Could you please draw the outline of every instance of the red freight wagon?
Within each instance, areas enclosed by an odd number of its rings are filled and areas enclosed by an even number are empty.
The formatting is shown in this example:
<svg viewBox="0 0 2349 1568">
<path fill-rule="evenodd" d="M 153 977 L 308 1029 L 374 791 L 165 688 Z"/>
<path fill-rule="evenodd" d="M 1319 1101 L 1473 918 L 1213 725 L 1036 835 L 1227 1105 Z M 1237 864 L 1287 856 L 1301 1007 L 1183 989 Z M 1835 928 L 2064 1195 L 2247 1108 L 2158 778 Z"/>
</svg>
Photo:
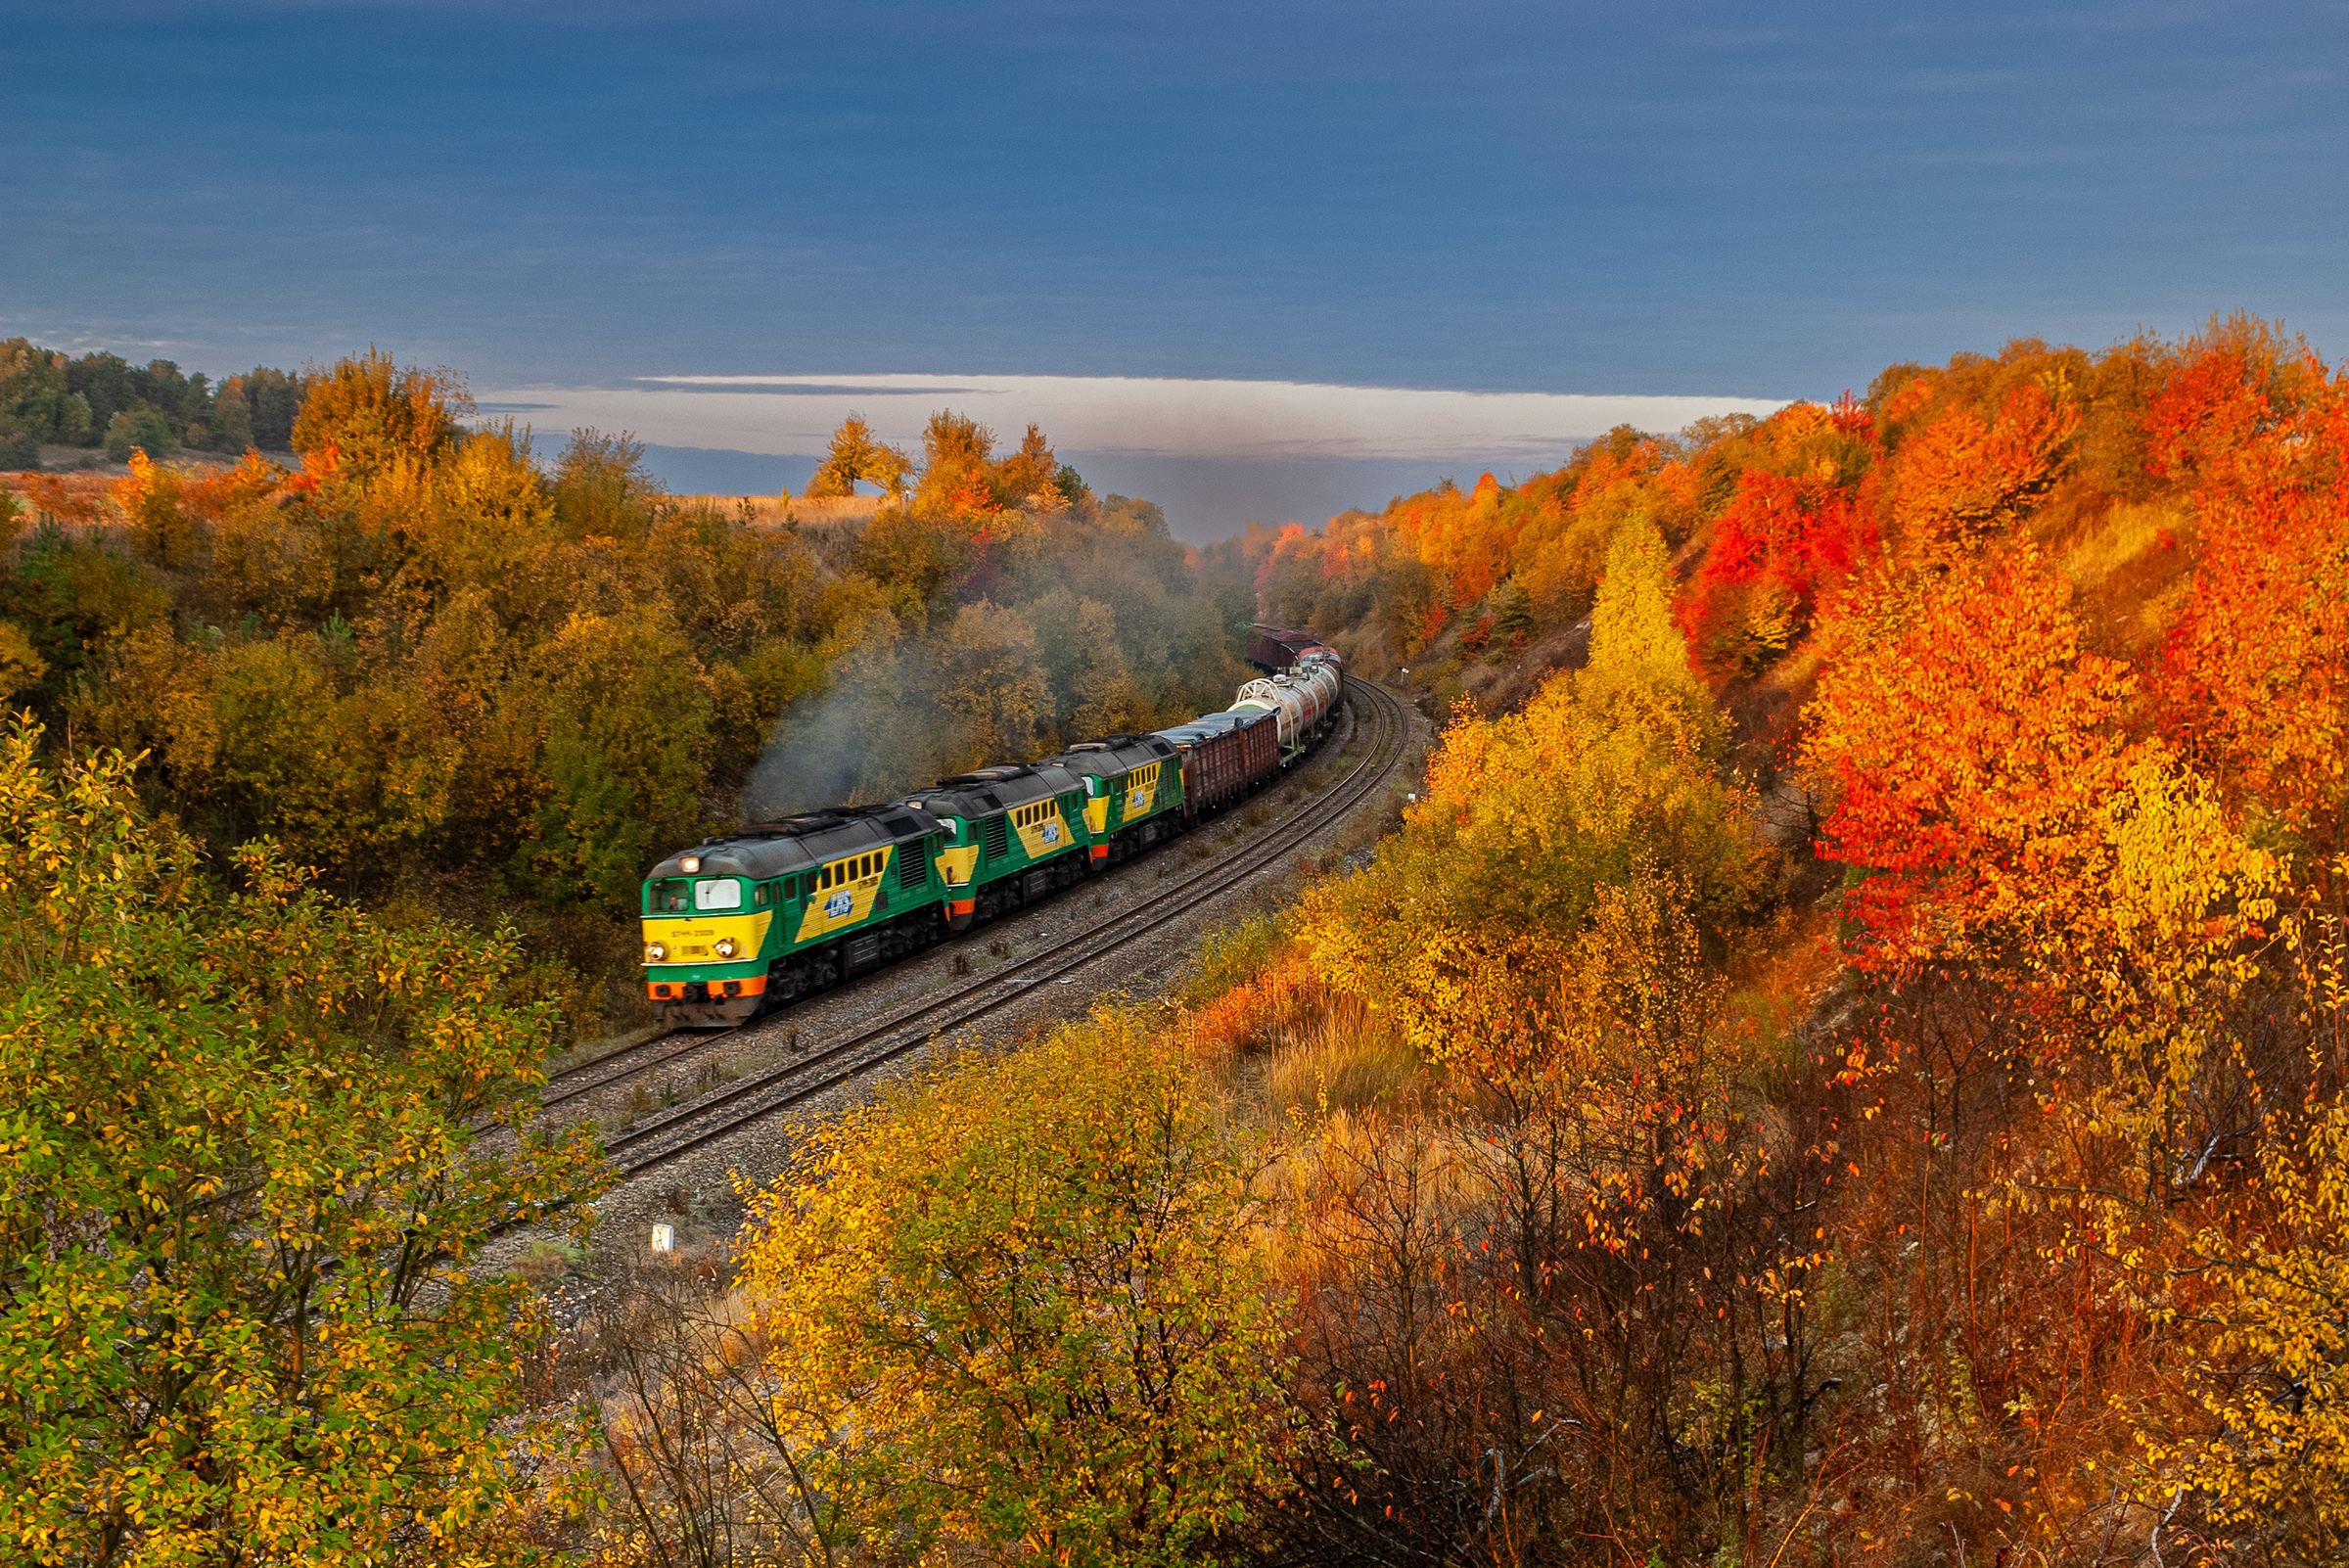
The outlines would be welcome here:
<svg viewBox="0 0 2349 1568">
<path fill-rule="evenodd" d="M 1280 772 L 1280 755 L 1274 715 L 1260 711 L 1207 715 L 1183 724 L 1155 733 L 1174 744 L 1181 756 L 1185 801 L 1193 817 L 1220 810 L 1261 787 Z"/>
<path fill-rule="evenodd" d="M 1300 664 L 1299 655 L 1306 649 L 1321 646 L 1321 639 L 1312 631 L 1257 624 L 1250 627 L 1251 634 L 1245 657 L 1252 663 L 1273 673 L 1285 672 Z"/>
</svg>

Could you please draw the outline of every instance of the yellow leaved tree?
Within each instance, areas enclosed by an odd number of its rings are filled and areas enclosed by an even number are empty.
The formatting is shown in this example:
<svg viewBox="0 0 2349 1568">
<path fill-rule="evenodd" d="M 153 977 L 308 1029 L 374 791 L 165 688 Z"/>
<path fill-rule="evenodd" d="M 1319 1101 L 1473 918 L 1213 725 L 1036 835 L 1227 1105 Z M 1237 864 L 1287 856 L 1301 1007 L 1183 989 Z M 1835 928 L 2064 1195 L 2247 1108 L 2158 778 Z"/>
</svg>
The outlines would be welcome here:
<svg viewBox="0 0 2349 1568">
<path fill-rule="evenodd" d="M 1284 1448 L 1277 1323 L 1253 1244 L 1250 1173 L 1189 1095 L 1182 1059 L 1131 1019 L 1105 1015 L 998 1064 L 974 1064 L 815 1131 L 803 1174 L 756 1199 L 745 1275 L 766 1344 L 776 1432 L 800 1468 L 824 1477 L 836 1535 L 898 1553 L 957 1542 L 1060 1562 L 1215 1561 L 1255 1501 L 1279 1490 Z"/>
<path fill-rule="evenodd" d="M 518 1419 L 521 1360 L 541 1330 L 519 1282 L 476 1275 L 483 1245 L 500 1225 L 543 1221 L 576 1235 L 601 1177 L 590 1136 L 540 1136 L 528 1126 L 552 1018 L 544 1004 L 516 1004 L 503 993 L 516 941 L 386 926 L 307 889 L 264 840 L 235 856 L 233 890 L 207 873 L 193 840 L 143 815 L 119 753 L 45 769 L 29 725 L 0 745 L 0 1555 L 28 1563 L 505 1563 L 536 1554 L 516 1513 L 565 1434 Z M 481 1128 L 512 1130 L 506 1153 L 482 1149 Z"/>
<path fill-rule="evenodd" d="M 1746 903 L 1754 881 L 1746 791 L 1721 775 L 1722 730 L 1691 671 L 1671 613 L 1671 571 L 1660 534 L 1637 524 L 1616 537 L 1593 615 L 1591 658 L 1586 670 L 1552 676 L 1520 713 L 1490 719 L 1463 712 L 1429 765 L 1425 795 L 1401 834 L 1363 874 L 1323 884 L 1307 894 L 1299 933 L 1320 975 L 1399 1014 L 1423 1055 L 1440 1060 L 1494 997 L 1543 998 L 1563 978 L 1570 945 L 1589 924 L 1604 890 L 1656 878 L 1677 886 L 1681 903 L 1699 926 L 1717 930 Z"/>
</svg>

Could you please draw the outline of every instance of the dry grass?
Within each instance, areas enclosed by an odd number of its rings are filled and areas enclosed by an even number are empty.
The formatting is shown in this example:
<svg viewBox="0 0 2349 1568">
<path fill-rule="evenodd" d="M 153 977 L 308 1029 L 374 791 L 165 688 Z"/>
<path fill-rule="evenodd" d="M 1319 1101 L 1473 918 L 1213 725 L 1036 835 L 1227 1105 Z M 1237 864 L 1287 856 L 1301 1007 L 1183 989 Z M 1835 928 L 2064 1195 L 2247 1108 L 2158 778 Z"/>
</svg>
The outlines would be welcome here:
<svg viewBox="0 0 2349 1568">
<path fill-rule="evenodd" d="M 1302 1038 L 1276 1051 L 1266 1073 L 1265 1085 L 1268 1109 L 1279 1122 L 1325 1119 L 1333 1113 L 1359 1111 L 1392 1099 L 1415 1078 L 1421 1068 L 1415 1053 L 1397 1029 L 1357 996 L 1325 993 L 1318 1014 L 1302 1030 Z"/>
<path fill-rule="evenodd" d="M 2158 537 L 2165 530 L 2176 532 L 2186 522 L 2170 505 L 2156 504 L 2115 506 L 2099 521 L 2085 527 L 2060 554 L 2060 565 L 2068 579 L 2083 590 L 2096 586 L 2155 545 Z"/>
<path fill-rule="evenodd" d="M 869 523 L 875 516 L 884 498 L 866 495 L 813 499 L 784 494 L 774 495 L 715 494 L 682 495 L 673 498 L 686 505 L 704 504 L 728 515 L 742 515 L 747 505 L 750 526 L 773 528 L 789 522 L 804 526 L 847 522 Z"/>
<path fill-rule="evenodd" d="M 2060 569 L 2079 593 L 2081 612 L 2106 645 L 2126 652 L 2142 649 L 2160 637 L 2174 618 L 2178 599 L 2191 578 L 2193 524 L 2184 507 L 2170 501 L 2138 505 L 2117 505 L 2096 522 L 2082 527 L 2057 556 Z"/>
<path fill-rule="evenodd" d="M 586 1253 L 581 1249 L 547 1240 L 536 1240 L 515 1262 L 512 1271 L 534 1286 L 543 1287 L 561 1279 L 586 1264 Z"/>
<path fill-rule="evenodd" d="M 1279 939 L 1273 920 L 1265 916 L 1212 938 L 1183 1015 L 1187 1047 L 1200 1088 L 1228 1125 L 1264 1130 L 1291 1128 L 1391 1102 L 1418 1079 L 1423 1067 L 1401 1032 L 1360 998 L 1333 992 L 1308 970 L 1301 953 Z"/>
</svg>

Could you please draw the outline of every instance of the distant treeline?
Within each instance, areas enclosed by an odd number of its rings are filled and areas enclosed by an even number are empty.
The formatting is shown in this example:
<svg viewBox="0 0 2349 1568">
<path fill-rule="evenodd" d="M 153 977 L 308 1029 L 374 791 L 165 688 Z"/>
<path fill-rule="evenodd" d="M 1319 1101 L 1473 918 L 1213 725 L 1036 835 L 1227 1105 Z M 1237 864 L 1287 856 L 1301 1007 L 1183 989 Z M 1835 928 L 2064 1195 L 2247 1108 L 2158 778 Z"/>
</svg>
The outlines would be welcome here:
<svg viewBox="0 0 2349 1568">
<path fill-rule="evenodd" d="M 302 374 L 262 366 L 213 385 L 204 373 L 185 374 L 174 361 L 158 358 L 140 367 L 110 351 L 93 351 L 74 358 L 17 337 L 0 342 L 0 469 L 23 470 L 40 467 L 39 448 L 44 445 L 101 448 L 113 461 L 125 462 L 134 446 L 157 455 L 183 448 L 235 455 L 253 446 L 271 451 L 288 451 L 307 386 Z"/>
</svg>

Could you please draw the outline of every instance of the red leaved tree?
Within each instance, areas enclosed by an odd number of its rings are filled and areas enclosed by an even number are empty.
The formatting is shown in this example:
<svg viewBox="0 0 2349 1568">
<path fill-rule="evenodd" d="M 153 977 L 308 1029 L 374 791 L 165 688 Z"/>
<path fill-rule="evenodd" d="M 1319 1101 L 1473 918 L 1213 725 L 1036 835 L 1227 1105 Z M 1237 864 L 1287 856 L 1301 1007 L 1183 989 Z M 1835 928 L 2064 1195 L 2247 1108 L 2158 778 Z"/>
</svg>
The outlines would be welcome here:
<svg viewBox="0 0 2349 1568">
<path fill-rule="evenodd" d="M 1838 582 L 1875 551 L 1879 537 L 1874 516 L 1872 479 L 1854 489 L 1827 474 L 1792 476 L 1751 468 L 1739 477 L 1736 493 L 1716 523 L 1712 544 L 1681 606 L 1681 617 L 1695 661 L 1718 677 L 1749 672 L 1784 647 L 1807 626 L 1819 590 Z"/>
<path fill-rule="evenodd" d="M 1858 911 L 1874 938 L 1871 956 L 1896 963 L 1922 956 L 1949 937 L 2033 911 L 2048 915 L 2103 840 L 2101 806 L 2117 789 L 2133 755 L 2121 723 L 2136 681 L 2125 664 L 2085 651 L 2066 586 L 2026 545 L 1990 564 L 1962 562 L 1943 576 L 1889 577 L 1837 626 L 1840 647 L 1809 715 L 1808 761 L 1828 798 L 1819 845 L 1821 855 L 1872 873 L 1860 886 Z"/>
<path fill-rule="evenodd" d="M 2197 573 L 2164 651 L 2156 689 L 2163 730 L 2239 808 L 2252 801 L 2303 841 L 2319 861 L 2344 848 L 2343 813 L 2349 799 L 2349 384 L 2327 377 L 2314 355 L 2237 340 L 2216 344 L 2188 363 L 2156 399 L 2146 419 L 2154 467 L 2165 477 L 2189 483 L 2201 554 Z"/>
</svg>

